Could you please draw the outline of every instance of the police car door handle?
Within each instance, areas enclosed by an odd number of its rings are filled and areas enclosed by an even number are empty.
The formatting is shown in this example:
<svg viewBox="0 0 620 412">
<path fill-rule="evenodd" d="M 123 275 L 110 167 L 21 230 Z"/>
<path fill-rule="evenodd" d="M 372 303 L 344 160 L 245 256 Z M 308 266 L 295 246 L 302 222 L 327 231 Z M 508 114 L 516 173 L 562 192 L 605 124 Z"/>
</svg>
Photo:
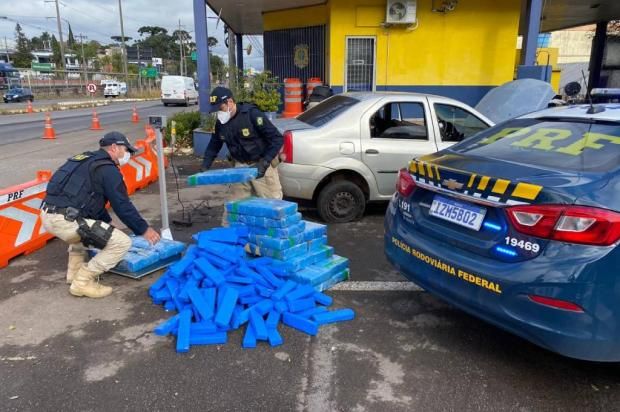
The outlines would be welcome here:
<svg viewBox="0 0 620 412">
<path fill-rule="evenodd" d="M 367 154 L 369 154 L 376 155 L 380 153 L 378 150 L 374 149 L 368 149 L 364 152 Z"/>
</svg>

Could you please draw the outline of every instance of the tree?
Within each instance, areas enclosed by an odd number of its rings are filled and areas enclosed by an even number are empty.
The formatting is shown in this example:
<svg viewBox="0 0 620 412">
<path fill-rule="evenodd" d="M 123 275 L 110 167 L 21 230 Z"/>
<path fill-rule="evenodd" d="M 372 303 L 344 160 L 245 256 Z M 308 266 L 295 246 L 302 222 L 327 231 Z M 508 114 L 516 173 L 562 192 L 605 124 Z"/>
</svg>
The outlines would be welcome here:
<svg viewBox="0 0 620 412">
<path fill-rule="evenodd" d="M 218 39 L 214 37 L 209 36 L 208 39 L 208 47 L 210 48 L 215 47 L 218 43 Z"/>
<path fill-rule="evenodd" d="M 68 35 L 67 46 L 69 50 L 75 51 L 76 49 L 76 41 L 70 24 L 68 24 Z"/>
<path fill-rule="evenodd" d="M 214 80 L 223 81 L 225 77 L 226 70 L 226 66 L 223 59 L 219 55 L 210 54 L 210 70 L 212 74 Z"/>
<path fill-rule="evenodd" d="M 123 71 L 123 58 L 121 53 L 119 52 L 114 52 L 111 57 L 111 61 L 112 67 L 113 72 L 120 73 Z"/>
<path fill-rule="evenodd" d="M 160 34 L 167 35 L 168 32 L 167 29 L 157 26 L 143 26 L 138 29 L 138 33 L 142 36 L 149 33 L 149 37 L 160 35 Z"/>
<path fill-rule="evenodd" d="M 22 68 L 30 67 L 33 59 L 33 55 L 31 53 L 31 47 L 29 39 L 25 36 L 19 23 L 15 26 L 15 34 L 16 52 L 13 57 L 13 61 L 16 66 Z"/>
<path fill-rule="evenodd" d="M 51 48 L 51 37 L 49 33 L 48 32 L 44 32 L 38 37 L 36 36 L 31 38 L 31 50 L 35 51 L 36 50 L 47 50 Z"/>
<path fill-rule="evenodd" d="M 53 54 L 52 58 L 52 62 L 56 65 L 57 68 L 60 68 L 62 59 L 60 51 L 60 45 L 58 41 L 55 36 L 56 35 L 52 35 L 51 42 L 51 46 Z"/>
</svg>

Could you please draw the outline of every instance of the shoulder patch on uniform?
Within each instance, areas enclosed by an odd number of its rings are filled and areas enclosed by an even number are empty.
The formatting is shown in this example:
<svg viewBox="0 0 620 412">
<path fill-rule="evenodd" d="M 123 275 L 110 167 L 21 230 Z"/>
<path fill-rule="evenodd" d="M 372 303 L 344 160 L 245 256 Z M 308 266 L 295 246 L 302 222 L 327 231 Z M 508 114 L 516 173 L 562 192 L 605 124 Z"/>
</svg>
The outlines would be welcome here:
<svg viewBox="0 0 620 412">
<path fill-rule="evenodd" d="M 82 161 L 91 157 L 92 156 L 82 153 L 84 154 L 79 154 L 72 157 L 71 160 L 78 161 Z"/>
<path fill-rule="evenodd" d="M 243 136 L 245 137 L 249 137 L 250 135 L 250 130 L 247 128 L 243 128 L 241 131 Z"/>
<path fill-rule="evenodd" d="M 257 117 L 256 120 L 256 122 L 258 126 L 262 126 L 264 124 L 263 117 Z"/>
</svg>

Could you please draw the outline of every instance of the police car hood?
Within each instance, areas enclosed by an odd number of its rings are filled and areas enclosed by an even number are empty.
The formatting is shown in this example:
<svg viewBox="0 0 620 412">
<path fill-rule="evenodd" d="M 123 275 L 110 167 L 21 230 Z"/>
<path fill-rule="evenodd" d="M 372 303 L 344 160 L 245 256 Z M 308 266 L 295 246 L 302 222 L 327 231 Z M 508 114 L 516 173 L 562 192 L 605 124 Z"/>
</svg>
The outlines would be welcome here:
<svg viewBox="0 0 620 412">
<path fill-rule="evenodd" d="M 547 108 L 549 103 L 555 94 L 549 83 L 540 80 L 532 79 L 519 79 L 504 84 L 489 91 L 474 108 L 497 124 L 503 121 L 518 117 L 522 115 Z"/>
<path fill-rule="evenodd" d="M 292 131 L 295 130 L 309 129 L 313 129 L 314 127 L 295 118 L 281 118 L 272 121 L 273 125 L 282 133 L 288 130 Z"/>
<path fill-rule="evenodd" d="M 486 199 L 505 204 L 540 203 L 573 204 L 585 194 L 592 193 L 605 187 L 609 179 L 608 174 L 589 172 L 552 170 L 541 166 L 458 153 L 449 149 L 415 159 L 411 162 L 409 170 L 417 181 L 450 191 L 478 198 Z"/>
</svg>

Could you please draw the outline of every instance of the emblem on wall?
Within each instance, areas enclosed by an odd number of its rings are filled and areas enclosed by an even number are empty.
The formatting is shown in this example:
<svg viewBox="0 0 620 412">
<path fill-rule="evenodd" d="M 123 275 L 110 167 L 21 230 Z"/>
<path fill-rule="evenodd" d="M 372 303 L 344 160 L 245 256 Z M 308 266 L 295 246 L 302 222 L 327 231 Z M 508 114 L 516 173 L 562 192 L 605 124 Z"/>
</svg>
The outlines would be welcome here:
<svg viewBox="0 0 620 412">
<path fill-rule="evenodd" d="M 294 63 L 296 67 L 302 69 L 308 66 L 309 62 L 309 46 L 306 44 L 301 44 L 294 47 Z"/>
</svg>

